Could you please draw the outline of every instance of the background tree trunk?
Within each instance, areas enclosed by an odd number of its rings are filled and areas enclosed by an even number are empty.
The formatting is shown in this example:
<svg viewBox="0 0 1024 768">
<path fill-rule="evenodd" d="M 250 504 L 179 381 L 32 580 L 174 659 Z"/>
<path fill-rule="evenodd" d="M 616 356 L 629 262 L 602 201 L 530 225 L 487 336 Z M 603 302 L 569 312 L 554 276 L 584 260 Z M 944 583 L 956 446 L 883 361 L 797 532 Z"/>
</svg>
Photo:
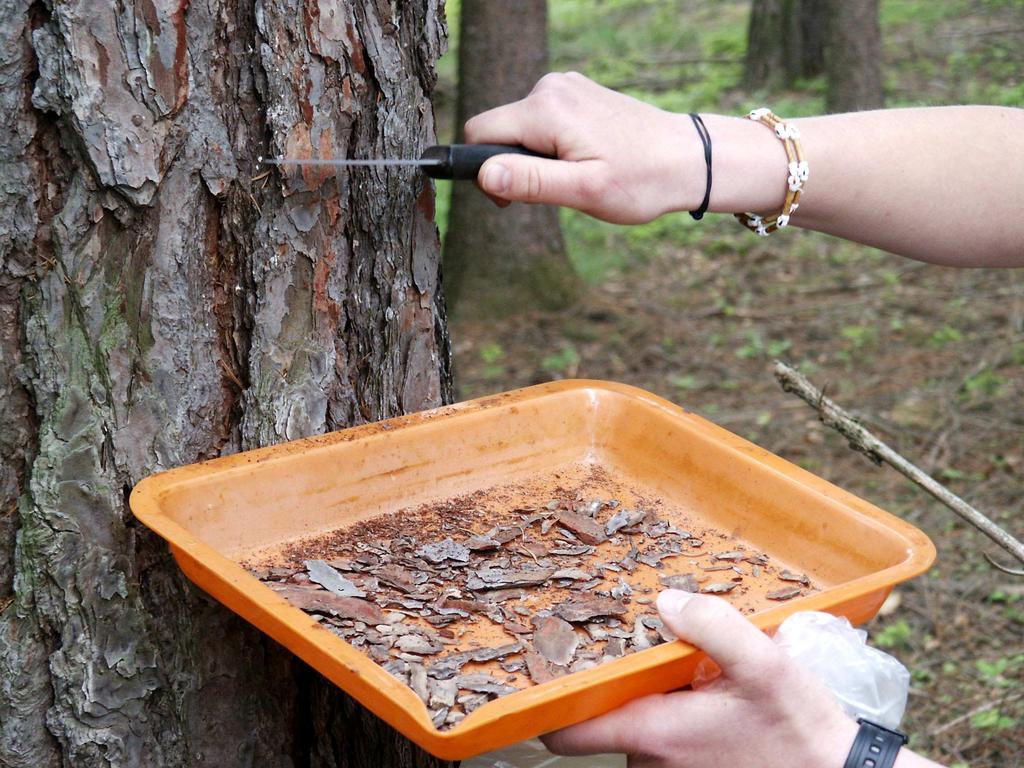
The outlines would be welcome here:
<svg viewBox="0 0 1024 768">
<path fill-rule="evenodd" d="M 881 66 L 882 55 L 878 0 L 828 0 L 830 11 L 827 60 L 827 107 L 830 112 L 841 112 L 874 109 L 884 107 L 883 84 Z"/>
<path fill-rule="evenodd" d="M 748 30 L 748 45 L 744 63 L 743 86 L 750 89 L 791 87 L 798 79 L 819 76 L 825 68 L 825 46 L 828 12 L 828 4 L 819 0 L 752 0 Z"/>
<path fill-rule="evenodd" d="M 799 16 L 800 48 L 799 67 L 796 78 L 812 78 L 824 73 L 826 64 L 826 48 L 829 12 L 828 3 L 821 0 L 795 0 L 799 7 Z"/>
<path fill-rule="evenodd" d="M 748 31 L 748 45 L 744 63 L 743 86 L 748 89 L 779 88 L 791 87 L 799 78 L 815 77 L 824 71 L 825 42 L 828 12 L 827 4 L 821 0 L 752 0 Z"/>
<path fill-rule="evenodd" d="M 800 79 L 827 73 L 827 109 L 837 112 L 883 107 L 883 90 L 881 68 L 881 41 L 878 0 L 752 0 L 748 32 L 748 44 L 744 67 L 743 84 L 746 89 L 779 89 L 793 86 Z"/>
<path fill-rule="evenodd" d="M 340 156 L 415 155 L 435 140 L 431 104 L 435 60 L 446 47 L 439 0 L 230 1 L 0 0 L 0 744 L 0 764 L 7 766 L 422 766 L 433 762 L 278 646 L 190 586 L 158 539 L 132 521 L 125 500 L 132 485 L 151 472 L 213 456 L 429 407 L 450 399 L 449 347 L 440 284 L 432 187 L 411 169 L 269 175 L 253 160 L 261 154 Z"/>
<path fill-rule="evenodd" d="M 471 184 L 454 184 L 444 251 L 445 285 L 450 307 L 460 316 L 503 316 L 533 307 L 558 308 L 573 300 L 579 281 L 567 258 L 556 207 L 517 204 L 503 210 L 497 208 Z M 458 58 L 458 87 L 456 123 L 460 142 L 464 122 L 474 114 L 526 96 L 548 67 L 547 22 L 547 0 L 519 0 L 515 2 L 494 2 L 490 0 L 462 0 Z"/>
<path fill-rule="evenodd" d="M 748 30 L 748 41 L 744 64 L 743 86 L 749 90 L 778 87 L 788 83 L 792 65 L 789 58 L 794 54 L 793 45 L 799 41 L 799 26 L 793 12 L 793 7 L 797 0 L 752 0 Z"/>
</svg>

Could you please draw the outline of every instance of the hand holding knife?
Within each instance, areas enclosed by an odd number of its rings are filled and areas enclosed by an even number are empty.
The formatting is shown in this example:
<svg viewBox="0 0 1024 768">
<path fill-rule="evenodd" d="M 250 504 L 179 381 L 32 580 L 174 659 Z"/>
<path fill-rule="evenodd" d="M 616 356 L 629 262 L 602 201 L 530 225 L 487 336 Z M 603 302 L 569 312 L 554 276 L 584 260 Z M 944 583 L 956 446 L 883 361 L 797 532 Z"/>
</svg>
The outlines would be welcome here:
<svg viewBox="0 0 1024 768">
<path fill-rule="evenodd" d="M 338 167 L 369 166 L 419 166 L 427 176 L 437 179 L 475 180 L 482 164 L 492 156 L 504 154 L 516 154 L 553 159 L 549 156 L 538 153 L 516 145 L 482 144 L 453 144 L 428 147 L 418 159 L 409 158 L 389 159 L 317 159 L 258 158 L 259 163 L 283 166 L 334 166 Z"/>
</svg>

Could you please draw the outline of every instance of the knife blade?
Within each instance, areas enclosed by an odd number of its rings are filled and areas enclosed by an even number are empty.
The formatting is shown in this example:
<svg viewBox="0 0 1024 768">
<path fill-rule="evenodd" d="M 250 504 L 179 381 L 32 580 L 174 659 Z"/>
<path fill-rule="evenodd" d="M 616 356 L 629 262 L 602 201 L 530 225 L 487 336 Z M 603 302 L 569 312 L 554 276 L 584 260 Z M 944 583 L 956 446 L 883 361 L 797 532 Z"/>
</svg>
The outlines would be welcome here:
<svg viewBox="0 0 1024 768">
<path fill-rule="evenodd" d="M 449 144 L 428 147 L 419 158 L 341 159 L 329 159 L 273 158 L 261 157 L 257 159 L 259 163 L 282 166 L 322 166 L 345 167 L 388 166 L 413 166 L 421 168 L 426 175 L 436 179 L 472 180 L 476 178 L 483 163 L 491 157 L 503 154 L 517 154 L 551 159 L 555 158 L 515 145 L 485 144 Z"/>
</svg>

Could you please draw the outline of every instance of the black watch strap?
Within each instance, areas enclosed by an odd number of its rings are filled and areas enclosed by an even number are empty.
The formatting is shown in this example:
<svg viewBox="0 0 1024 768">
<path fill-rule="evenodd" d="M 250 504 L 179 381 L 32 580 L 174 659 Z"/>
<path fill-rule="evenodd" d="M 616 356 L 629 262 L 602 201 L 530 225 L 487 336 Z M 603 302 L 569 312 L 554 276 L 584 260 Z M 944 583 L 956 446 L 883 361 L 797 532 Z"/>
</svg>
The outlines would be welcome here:
<svg viewBox="0 0 1024 768">
<path fill-rule="evenodd" d="M 907 741 L 907 735 L 887 728 L 860 717 L 858 721 L 860 728 L 843 768 L 892 768 L 900 749 Z"/>
</svg>

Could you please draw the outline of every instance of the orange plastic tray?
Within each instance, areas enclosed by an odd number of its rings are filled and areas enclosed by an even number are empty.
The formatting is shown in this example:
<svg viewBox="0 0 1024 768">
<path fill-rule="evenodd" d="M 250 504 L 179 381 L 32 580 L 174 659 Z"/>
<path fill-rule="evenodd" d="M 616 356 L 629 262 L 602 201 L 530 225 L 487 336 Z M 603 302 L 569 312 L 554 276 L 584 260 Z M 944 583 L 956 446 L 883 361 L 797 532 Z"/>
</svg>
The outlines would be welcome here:
<svg viewBox="0 0 1024 768">
<path fill-rule="evenodd" d="M 252 576 L 239 564 L 259 553 L 379 515 L 500 485 L 528 482 L 564 467 L 596 466 L 617 481 L 663 500 L 667 506 L 720 531 L 790 568 L 806 572 L 821 591 L 785 603 L 760 605 L 750 619 L 762 629 L 771 629 L 796 610 L 825 610 L 862 623 L 875 614 L 894 584 L 924 572 L 934 559 L 935 549 L 924 533 L 874 506 L 679 407 L 634 387 L 598 381 L 568 381 L 551 383 L 180 468 L 145 479 L 132 491 L 130 508 L 141 521 L 167 540 L 181 568 L 198 586 L 288 648 L 412 740 L 442 759 L 462 759 L 596 716 L 644 694 L 672 690 L 688 683 L 701 654 L 682 642 L 668 643 L 490 701 L 445 733 L 434 728 L 423 703 L 411 689 Z"/>
</svg>

